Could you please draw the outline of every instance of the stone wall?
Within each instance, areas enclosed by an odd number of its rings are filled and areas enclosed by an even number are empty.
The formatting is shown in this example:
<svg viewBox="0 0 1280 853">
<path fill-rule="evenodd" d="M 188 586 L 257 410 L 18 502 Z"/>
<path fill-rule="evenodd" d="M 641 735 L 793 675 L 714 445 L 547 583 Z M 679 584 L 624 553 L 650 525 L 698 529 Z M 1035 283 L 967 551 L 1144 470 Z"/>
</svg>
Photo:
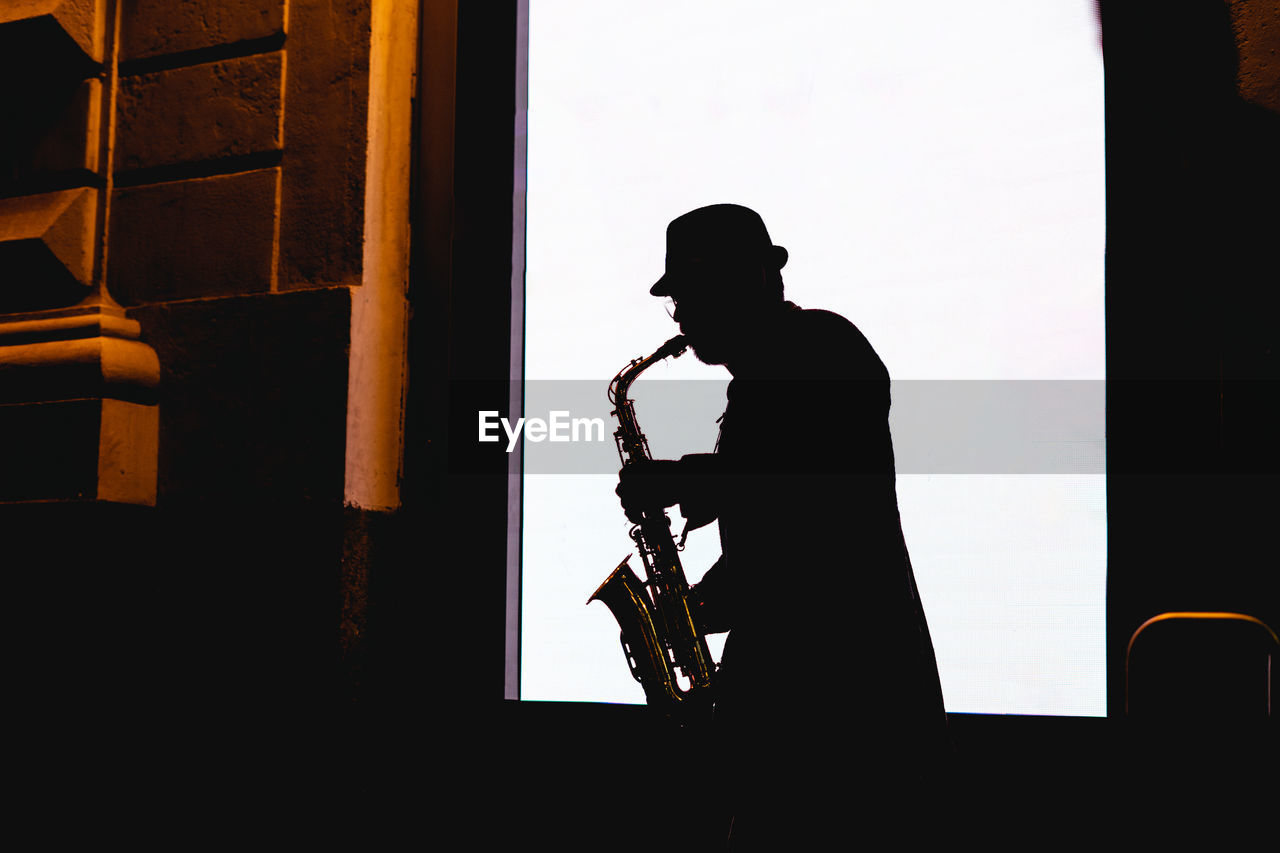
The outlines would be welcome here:
<svg viewBox="0 0 1280 853">
<path fill-rule="evenodd" d="M 351 698 L 358 689 L 371 535 L 399 507 L 406 357 L 411 132 L 418 43 L 418 3 L 395 0 L 17 0 L 0 3 L 0 107 L 6 123 L 0 154 L 0 524 L 20 579 L 14 594 L 43 602 L 23 618 L 21 634 L 40 634 L 52 619 L 70 644 L 38 669 L 63 670 L 89 635 L 105 654 L 129 657 L 128 668 L 106 667 L 112 699 L 162 694 L 174 720 L 199 703 L 229 708 Z"/>
</svg>

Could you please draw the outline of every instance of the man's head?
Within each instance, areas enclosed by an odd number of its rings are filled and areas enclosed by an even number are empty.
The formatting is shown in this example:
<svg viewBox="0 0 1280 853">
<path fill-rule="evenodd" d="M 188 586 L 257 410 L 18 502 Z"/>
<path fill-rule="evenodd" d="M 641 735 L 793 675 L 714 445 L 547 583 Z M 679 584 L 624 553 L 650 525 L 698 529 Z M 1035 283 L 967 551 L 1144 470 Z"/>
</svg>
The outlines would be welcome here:
<svg viewBox="0 0 1280 853">
<path fill-rule="evenodd" d="M 783 303 L 783 288 L 780 270 L 787 260 L 787 249 L 773 245 L 761 217 L 749 208 L 731 204 L 718 204 L 693 210 L 672 221 L 667 228 L 666 272 L 650 290 L 653 295 L 669 297 L 675 304 L 674 316 L 698 358 L 709 364 L 724 364 L 744 345 L 755 321 Z"/>
</svg>

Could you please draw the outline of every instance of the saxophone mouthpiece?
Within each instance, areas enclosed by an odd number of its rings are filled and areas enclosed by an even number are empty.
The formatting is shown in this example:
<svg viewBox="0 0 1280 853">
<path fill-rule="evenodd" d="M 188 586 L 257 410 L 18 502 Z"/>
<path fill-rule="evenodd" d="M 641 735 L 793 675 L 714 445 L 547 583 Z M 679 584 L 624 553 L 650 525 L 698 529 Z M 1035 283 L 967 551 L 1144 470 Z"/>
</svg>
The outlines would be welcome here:
<svg viewBox="0 0 1280 853">
<path fill-rule="evenodd" d="M 678 358 L 685 350 L 687 346 L 685 335 L 677 335 L 669 340 L 661 347 L 656 355 L 659 359 L 669 357 Z"/>
</svg>

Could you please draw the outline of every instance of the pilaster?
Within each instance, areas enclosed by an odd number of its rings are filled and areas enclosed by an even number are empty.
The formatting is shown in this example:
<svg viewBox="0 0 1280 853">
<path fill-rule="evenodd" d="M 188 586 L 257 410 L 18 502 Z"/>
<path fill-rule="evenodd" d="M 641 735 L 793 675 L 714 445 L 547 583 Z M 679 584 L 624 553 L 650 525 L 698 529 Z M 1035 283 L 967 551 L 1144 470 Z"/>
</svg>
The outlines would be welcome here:
<svg viewBox="0 0 1280 853">
<path fill-rule="evenodd" d="M 154 505 L 156 498 L 159 362 L 153 349 L 141 340 L 141 329 L 110 296 L 104 282 L 114 123 L 102 120 L 116 97 L 115 0 L 45 0 L 6 4 L 0 11 L 0 69 L 3 76 L 6 120 L 16 129 L 0 152 L 0 416 L 0 503 L 80 501 Z"/>
</svg>

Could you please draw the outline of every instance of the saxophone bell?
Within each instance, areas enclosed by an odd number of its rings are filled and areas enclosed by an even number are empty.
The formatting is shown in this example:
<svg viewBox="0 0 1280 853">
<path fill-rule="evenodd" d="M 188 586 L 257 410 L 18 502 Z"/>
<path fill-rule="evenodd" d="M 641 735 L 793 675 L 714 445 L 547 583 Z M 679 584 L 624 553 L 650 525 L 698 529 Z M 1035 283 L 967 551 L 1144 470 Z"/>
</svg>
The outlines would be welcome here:
<svg viewBox="0 0 1280 853">
<path fill-rule="evenodd" d="M 667 660 L 657 623 L 657 617 L 642 583 L 628 564 L 632 555 L 628 554 L 586 602 L 600 600 L 608 607 L 620 625 L 620 641 L 632 676 L 645 690 L 646 698 L 650 704 L 679 703 L 681 696 L 666 679 L 648 677 L 650 673 L 661 672 L 667 668 Z"/>
</svg>

